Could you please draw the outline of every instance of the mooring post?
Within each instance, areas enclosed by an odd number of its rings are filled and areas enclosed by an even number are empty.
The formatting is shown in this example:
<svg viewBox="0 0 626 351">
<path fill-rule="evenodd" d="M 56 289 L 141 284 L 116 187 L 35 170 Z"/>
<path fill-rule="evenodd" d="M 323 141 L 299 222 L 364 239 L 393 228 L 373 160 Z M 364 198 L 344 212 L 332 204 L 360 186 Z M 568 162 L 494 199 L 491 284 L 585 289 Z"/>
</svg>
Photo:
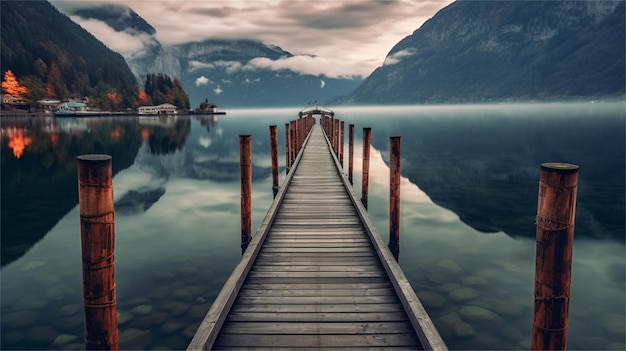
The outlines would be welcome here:
<svg viewBox="0 0 626 351">
<path fill-rule="evenodd" d="M 291 143 L 290 152 L 290 165 L 293 165 L 294 162 L 297 154 L 297 147 L 295 121 L 291 121 L 290 124 L 290 145 Z"/>
<path fill-rule="evenodd" d="M 338 159 L 339 155 L 339 138 L 340 130 L 339 132 L 340 126 L 340 121 L 339 119 L 335 119 L 334 139 L 334 147 L 335 155 Z"/>
<path fill-rule="evenodd" d="M 290 124 L 289 123 L 285 123 L 285 154 L 286 174 L 290 173 L 289 172 L 291 167 L 290 158 L 290 133 L 289 128 Z"/>
<path fill-rule="evenodd" d="M 536 223 L 536 261 L 534 303 L 534 311 L 531 346 L 531 350 L 565 350 L 567 342 L 568 313 L 571 278 L 571 270 L 574 235 L 575 212 L 578 176 L 578 166 L 564 163 L 545 163 L 541 165 Z"/>
<path fill-rule="evenodd" d="M 344 166 L 344 161 L 343 163 L 344 157 L 344 141 L 345 137 L 344 130 L 344 121 L 340 121 L 340 131 L 339 154 L 339 158 L 342 169 Z"/>
<path fill-rule="evenodd" d="M 112 184 L 112 159 L 110 155 L 92 154 L 78 156 L 78 187 L 81 241 L 84 314 L 84 333 L 85 349 L 90 350 L 119 350 L 119 337 L 117 317 L 114 266 L 114 245 L 115 239 L 113 189 Z"/>
<path fill-rule="evenodd" d="M 389 227 L 389 240 L 388 247 L 397 261 L 399 257 L 400 224 L 400 191 L 401 169 L 401 136 L 392 136 L 390 139 L 390 204 Z"/>
<path fill-rule="evenodd" d="M 270 128 L 270 149 L 271 153 L 272 173 L 273 186 L 272 186 L 274 197 L 275 197 L 278 191 L 279 182 L 278 159 L 278 147 L 277 126 L 273 124 Z"/>
<path fill-rule="evenodd" d="M 241 244 L 242 254 L 244 253 L 251 239 L 251 229 L 252 217 L 251 213 L 252 203 L 252 168 L 251 145 L 251 135 L 239 135 L 240 147 L 240 165 L 241 187 Z"/>
<path fill-rule="evenodd" d="M 349 157 L 348 178 L 351 185 L 353 185 L 353 171 L 354 167 L 353 163 L 354 153 L 354 124 L 349 124 Z"/>
<path fill-rule="evenodd" d="M 363 167 L 362 174 L 362 195 L 361 200 L 366 210 L 368 207 L 368 199 L 369 177 L 370 151 L 371 137 L 371 127 L 363 127 Z"/>
</svg>

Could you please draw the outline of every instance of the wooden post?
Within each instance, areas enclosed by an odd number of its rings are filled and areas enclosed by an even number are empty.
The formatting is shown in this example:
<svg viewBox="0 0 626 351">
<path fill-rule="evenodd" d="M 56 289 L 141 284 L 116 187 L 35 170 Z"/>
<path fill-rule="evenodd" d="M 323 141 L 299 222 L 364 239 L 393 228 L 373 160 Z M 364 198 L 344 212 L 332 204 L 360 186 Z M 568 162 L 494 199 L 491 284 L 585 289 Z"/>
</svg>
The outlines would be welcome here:
<svg viewBox="0 0 626 351">
<path fill-rule="evenodd" d="M 535 287 L 534 294 L 534 312 L 531 347 L 532 350 L 565 350 L 567 342 L 568 315 L 571 275 L 575 213 L 578 175 L 578 166 L 564 163 L 545 163 L 541 165 L 536 223 L 537 227 Z"/>
<path fill-rule="evenodd" d="M 274 197 L 275 197 L 278 191 L 279 182 L 278 159 L 278 147 L 277 126 L 273 124 L 270 128 L 270 148 L 271 154 L 272 172 L 273 186 L 272 186 Z"/>
<path fill-rule="evenodd" d="M 252 169 L 251 146 L 251 135 L 239 135 L 240 145 L 240 165 L 241 187 L 241 244 L 242 254 L 244 253 L 251 239 L 251 227 L 252 217 L 251 213 L 252 203 Z"/>
<path fill-rule="evenodd" d="M 108 155 L 91 154 L 78 156 L 78 188 L 81 235 L 83 290 L 84 314 L 84 333 L 85 349 L 90 350 L 119 350 L 119 339 L 116 304 L 116 295 L 114 269 L 114 244 L 115 240 L 114 219 L 114 209 L 112 179 L 112 158 Z"/>
<path fill-rule="evenodd" d="M 340 123 L 339 119 L 335 119 L 334 132 L 333 138 L 334 142 L 334 149 L 335 155 L 338 159 L 339 155 L 339 129 Z"/>
<path fill-rule="evenodd" d="M 344 121 L 341 121 L 340 123 L 339 150 L 339 158 L 342 169 L 344 166 L 343 160 L 344 158 L 344 141 L 345 137 L 344 132 Z"/>
<path fill-rule="evenodd" d="M 296 130 L 295 125 L 295 121 L 291 121 L 290 124 L 290 145 L 291 143 L 290 152 L 290 165 L 294 165 L 293 164 L 297 155 Z"/>
<path fill-rule="evenodd" d="M 353 171 L 354 167 L 353 163 L 354 155 L 354 124 L 349 124 L 349 157 L 348 178 L 350 182 L 351 185 L 353 185 Z"/>
<path fill-rule="evenodd" d="M 371 139 L 371 127 L 363 127 L 363 154 L 362 187 L 362 195 L 361 200 L 366 210 L 368 207 L 368 199 L 369 177 L 370 149 Z"/>
<path fill-rule="evenodd" d="M 285 154 L 286 174 L 290 173 L 289 172 L 291 167 L 290 158 L 290 141 L 289 143 L 290 137 L 290 132 L 289 128 L 290 124 L 289 123 L 285 123 Z"/>
<path fill-rule="evenodd" d="M 401 159 L 401 136 L 392 136 L 390 139 L 390 203 L 389 226 L 389 242 L 388 247 L 397 261 L 399 257 L 400 224 L 400 201 Z"/>
</svg>

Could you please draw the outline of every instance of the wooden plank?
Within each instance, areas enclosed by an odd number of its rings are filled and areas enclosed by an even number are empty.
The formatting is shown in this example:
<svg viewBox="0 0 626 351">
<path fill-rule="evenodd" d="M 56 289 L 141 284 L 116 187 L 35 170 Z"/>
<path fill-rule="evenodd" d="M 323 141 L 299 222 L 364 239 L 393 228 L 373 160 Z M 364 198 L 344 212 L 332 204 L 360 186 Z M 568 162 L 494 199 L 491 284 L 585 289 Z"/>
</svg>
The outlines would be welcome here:
<svg viewBox="0 0 626 351">
<path fill-rule="evenodd" d="M 398 301 L 396 296 L 341 296 L 337 297 L 321 296 L 297 296 L 293 297 L 275 296 L 250 296 L 246 297 L 240 297 L 237 301 L 238 304 L 378 304 L 393 303 Z"/>
<path fill-rule="evenodd" d="M 284 284 L 276 283 L 272 284 L 268 283 L 253 283 L 247 282 L 245 286 L 247 290 L 252 290 L 256 289 L 261 290 L 283 290 L 287 289 L 298 290 L 307 290 L 311 291 L 324 290 L 341 290 L 348 289 L 362 291 L 360 290 L 377 289 L 385 289 L 392 288 L 391 284 L 387 282 L 383 283 L 375 283 L 370 282 L 364 283 L 349 283 L 327 284 Z"/>
<path fill-rule="evenodd" d="M 275 334 L 297 334 L 301 335 L 310 334 L 341 334 L 348 335 L 371 334 L 404 334 L 413 332 L 411 325 L 403 321 L 400 322 L 388 321 L 383 323 L 377 322 L 370 322 L 366 323 L 360 322 L 337 322 L 333 323 L 317 322 L 250 322 L 226 323 L 222 329 L 221 333 L 234 334 L 264 334 L 268 335 Z"/>
<path fill-rule="evenodd" d="M 250 277 L 259 278 L 287 278 L 296 277 L 316 279 L 323 278 L 357 278 L 380 277 L 385 277 L 384 272 L 377 271 L 375 272 L 352 272 L 348 271 L 340 272 L 325 271 L 313 272 L 267 272 L 251 271 L 249 274 Z"/>
<path fill-rule="evenodd" d="M 276 297 L 309 297 L 313 296 L 318 297 L 347 296 L 353 297 L 358 296 L 395 296 L 395 292 L 392 287 L 376 289 L 364 289 L 360 290 L 350 289 L 308 289 L 306 290 L 289 288 L 282 290 L 274 290 L 270 289 L 266 290 L 248 289 L 246 284 L 246 288 L 242 289 L 239 294 L 239 297 L 269 296 Z"/>
<path fill-rule="evenodd" d="M 266 349 L 274 347 L 290 347 L 294 348 L 309 347 L 328 347 L 332 348 L 349 347 L 365 347 L 369 346 L 380 347 L 398 346 L 403 347 L 414 347 L 418 342 L 414 333 L 407 333 L 405 334 L 360 335 L 255 335 L 247 335 L 245 338 L 238 334 L 222 334 L 215 344 L 215 348 L 222 348 L 231 349 L 234 347 L 254 347 Z"/>
<path fill-rule="evenodd" d="M 271 313 L 275 314 L 292 313 L 356 313 L 360 313 L 404 312 L 403 307 L 397 303 L 388 303 L 386 304 L 369 304 L 365 305 L 359 304 L 332 304 L 310 305 L 306 305 L 288 304 L 290 305 L 274 304 L 234 305 L 231 311 L 233 313 Z"/>
<path fill-rule="evenodd" d="M 300 311 L 292 312 L 282 312 L 278 313 L 266 312 L 262 313 L 258 312 L 237 311 L 230 312 L 226 323 L 255 322 L 324 322 L 329 323 L 352 322 L 403 322 L 412 328 L 408 318 L 404 310 L 389 312 L 304 312 Z"/>
<path fill-rule="evenodd" d="M 355 266 L 331 265 L 316 265 L 276 266 L 263 266 L 255 265 L 251 272 L 263 273 L 266 272 L 272 273 L 273 272 L 279 273 L 296 272 L 304 272 L 308 273 L 313 272 L 324 272 L 347 273 L 373 273 L 381 268 L 377 265 L 367 266 L 361 266 L 363 265 Z"/>
<path fill-rule="evenodd" d="M 388 282 L 388 278 L 382 275 L 375 277 L 323 277 L 317 277 L 313 278 L 309 277 L 269 277 L 265 276 L 261 277 L 257 276 L 252 276 L 247 278 L 247 283 L 261 283 L 263 282 L 273 284 L 308 284 L 306 283 L 322 284 L 357 283 L 377 283 Z"/>
</svg>

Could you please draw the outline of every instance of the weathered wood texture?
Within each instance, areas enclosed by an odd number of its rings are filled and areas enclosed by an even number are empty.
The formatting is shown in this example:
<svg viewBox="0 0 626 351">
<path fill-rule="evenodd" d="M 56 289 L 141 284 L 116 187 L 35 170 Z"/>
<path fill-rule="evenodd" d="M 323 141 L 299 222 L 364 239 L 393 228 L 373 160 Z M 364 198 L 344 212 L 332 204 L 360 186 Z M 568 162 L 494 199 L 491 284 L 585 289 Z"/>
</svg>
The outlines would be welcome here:
<svg viewBox="0 0 626 351">
<path fill-rule="evenodd" d="M 536 224 L 536 259 L 534 312 L 531 345 L 531 350 L 565 350 L 567 345 L 568 315 L 571 280 L 571 272 L 574 238 L 575 213 L 579 166 L 561 163 L 543 163 L 541 167 Z"/>
<path fill-rule="evenodd" d="M 246 253 L 254 256 L 245 277 L 231 278 L 227 284 L 241 287 L 231 289 L 237 296 L 219 318 L 212 307 L 188 349 L 292 349 L 296 348 L 315 349 L 379 349 L 384 348 L 423 349 L 422 331 L 416 331 L 414 322 L 426 319 L 432 324 L 426 314 L 418 316 L 408 314 L 404 304 L 419 303 L 416 297 L 408 298 L 399 296 L 397 288 L 387 271 L 388 261 L 396 262 L 390 256 L 382 260 L 361 217 L 364 210 L 355 206 L 356 197 L 346 188 L 348 181 L 338 171 L 338 159 L 331 154 L 332 140 L 325 139 L 320 126 L 314 126 L 311 134 L 273 205 L 275 212 L 265 229 L 264 223 L 251 244 L 258 254 Z M 442 341 L 428 344 L 427 349 L 446 349 Z M 204 327 L 217 329 L 214 341 Z M 218 299 L 228 301 L 224 294 L 220 293 Z M 256 238 L 265 233 L 263 240 Z M 203 345 L 204 338 L 210 341 Z"/>
<path fill-rule="evenodd" d="M 114 266 L 114 246 L 115 241 L 113 192 L 112 181 L 112 158 L 108 155 L 91 154 L 78 156 L 78 184 L 82 258 L 84 317 L 85 326 L 84 330 L 85 350 L 119 350 L 119 336 L 117 318 Z"/>
</svg>

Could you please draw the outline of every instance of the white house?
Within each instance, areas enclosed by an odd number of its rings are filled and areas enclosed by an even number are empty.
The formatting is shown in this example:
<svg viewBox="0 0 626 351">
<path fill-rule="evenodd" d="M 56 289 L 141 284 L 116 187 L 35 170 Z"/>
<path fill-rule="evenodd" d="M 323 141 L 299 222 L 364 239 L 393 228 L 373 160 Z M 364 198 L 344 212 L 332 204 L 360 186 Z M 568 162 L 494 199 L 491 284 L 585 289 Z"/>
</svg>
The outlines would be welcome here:
<svg viewBox="0 0 626 351">
<path fill-rule="evenodd" d="M 177 112 L 176 106 L 168 103 L 164 103 L 156 106 L 140 106 L 137 110 L 138 114 L 143 115 L 163 115 L 163 114 L 167 115 L 176 114 Z"/>
</svg>

